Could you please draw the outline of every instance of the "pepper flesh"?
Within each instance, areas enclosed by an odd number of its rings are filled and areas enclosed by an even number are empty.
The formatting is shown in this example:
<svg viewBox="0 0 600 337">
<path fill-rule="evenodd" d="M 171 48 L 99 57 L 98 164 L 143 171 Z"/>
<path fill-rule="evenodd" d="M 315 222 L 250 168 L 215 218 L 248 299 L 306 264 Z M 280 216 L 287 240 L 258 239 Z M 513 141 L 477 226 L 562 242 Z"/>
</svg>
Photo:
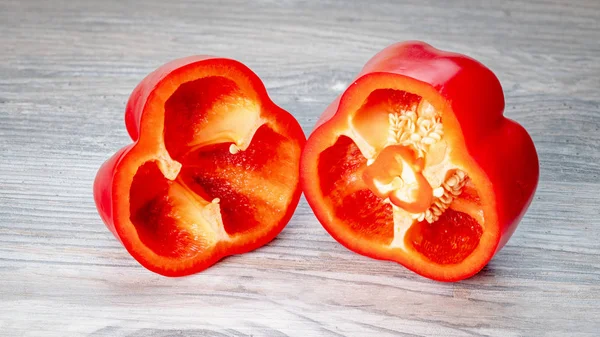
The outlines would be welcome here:
<svg viewBox="0 0 600 337">
<path fill-rule="evenodd" d="M 125 116 L 126 127 L 134 143 L 120 150 L 101 167 L 94 182 L 94 195 L 99 214 L 107 226 L 135 259 L 148 269 L 166 276 L 184 276 L 204 270 L 225 256 L 247 252 L 268 243 L 280 232 L 290 219 L 298 203 L 301 191 L 299 184 L 299 161 L 305 137 L 298 123 L 291 115 L 274 104 L 269 98 L 262 82 L 249 68 L 234 60 L 204 56 L 192 56 L 167 63 L 146 77 L 134 90 L 127 104 Z"/>
<path fill-rule="evenodd" d="M 472 276 L 484 267 L 505 244 L 516 228 L 532 199 L 538 182 L 539 168 L 536 150 L 530 137 L 521 126 L 503 116 L 504 98 L 502 89 L 496 76 L 482 64 L 466 56 L 438 50 L 422 42 L 414 41 L 395 44 L 378 53 L 368 62 L 352 84 L 324 112 L 307 142 L 301 160 L 301 182 L 306 198 L 321 224 L 338 241 L 351 250 L 373 258 L 395 261 L 423 276 L 441 281 L 456 281 Z"/>
</svg>

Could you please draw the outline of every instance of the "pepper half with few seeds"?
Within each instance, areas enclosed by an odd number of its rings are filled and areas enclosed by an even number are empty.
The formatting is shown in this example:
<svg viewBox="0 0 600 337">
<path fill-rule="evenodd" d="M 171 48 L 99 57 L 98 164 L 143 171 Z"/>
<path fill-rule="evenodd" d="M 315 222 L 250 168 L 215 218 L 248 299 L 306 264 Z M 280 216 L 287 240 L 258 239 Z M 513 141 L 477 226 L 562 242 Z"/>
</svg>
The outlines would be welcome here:
<svg viewBox="0 0 600 337">
<path fill-rule="evenodd" d="M 227 255 L 244 253 L 257 248 L 272 240 L 289 221 L 298 203 L 301 192 L 299 184 L 299 161 L 305 137 L 298 123 L 291 115 L 274 104 L 269 98 L 262 82 L 249 68 L 234 60 L 203 56 L 192 56 L 167 63 L 146 77 L 131 94 L 125 113 L 126 127 L 134 143 L 120 150 L 100 168 L 94 183 L 94 196 L 101 218 L 134 258 L 147 268 L 162 275 L 180 276 L 200 272 Z"/>
</svg>

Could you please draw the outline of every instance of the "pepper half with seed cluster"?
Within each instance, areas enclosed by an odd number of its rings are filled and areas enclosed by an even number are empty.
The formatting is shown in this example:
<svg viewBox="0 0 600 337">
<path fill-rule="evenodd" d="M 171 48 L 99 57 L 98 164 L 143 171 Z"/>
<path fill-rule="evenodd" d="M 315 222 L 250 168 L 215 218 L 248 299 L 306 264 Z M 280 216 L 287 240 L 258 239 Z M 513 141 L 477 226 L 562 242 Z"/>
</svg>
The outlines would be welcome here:
<svg viewBox="0 0 600 337">
<path fill-rule="evenodd" d="M 504 101 L 501 85 L 494 74 L 482 64 L 463 55 L 441 51 L 421 42 L 393 44 L 372 58 L 349 88 L 327 108 L 307 142 L 301 161 L 301 181 L 307 200 L 321 223 L 332 236 L 351 250 L 375 258 L 395 261 L 424 276 L 442 281 L 454 281 L 466 278 L 481 270 L 502 247 L 512 234 L 531 201 L 537 184 L 539 167 L 534 145 L 526 131 L 519 125 L 503 117 Z"/>
</svg>

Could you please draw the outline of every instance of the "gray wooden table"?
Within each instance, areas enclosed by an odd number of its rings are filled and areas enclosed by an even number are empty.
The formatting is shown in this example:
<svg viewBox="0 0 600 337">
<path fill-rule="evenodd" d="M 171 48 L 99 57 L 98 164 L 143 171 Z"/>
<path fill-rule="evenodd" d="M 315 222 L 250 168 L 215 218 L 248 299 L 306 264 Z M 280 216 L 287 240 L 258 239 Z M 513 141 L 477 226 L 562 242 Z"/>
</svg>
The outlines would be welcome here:
<svg viewBox="0 0 600 337">
<path fill-rule="evenodd" d="M 0 336 L 425 336 L 573 336 L 600 336 L 600 3 L 596 1 L 510 1 L 497 3 L 424 1 L 410 3 L 351 1 L 193 1 L 178 3 L 167 1 L 50 1 L 1 0 L 0 9 Z M 479 275 L 457 284 L 441 284 L 420 277 L 393 263 L 372 260 L 344 249 L 324 231 L 303 199 L 292 221 L 275 241 L 252 253 L 228 258 L 203 273 L 180 279 L 165 278 L 147 271 L 131 258 L 99 220 L 92 198 L 92 182 L 99 165 L 129 140 L 123 122 L 124 105 L 133 87 L 149 72 L 170 59 L 192 54 L 210 54 L 239 59 L 255 71 L 263 80 L 273 100 L 298 118 L 307 135 L 325 106 L 334 99 L 373 54 L 392 42 L 419 38 L 441 48 L 469 54 L 488 65 L 500 78 L 506 93 L 506 115 L 522 123 L 532 135 L 540 154 L 541 178 L 535 200 L 511 241 Z"/>
</svg>

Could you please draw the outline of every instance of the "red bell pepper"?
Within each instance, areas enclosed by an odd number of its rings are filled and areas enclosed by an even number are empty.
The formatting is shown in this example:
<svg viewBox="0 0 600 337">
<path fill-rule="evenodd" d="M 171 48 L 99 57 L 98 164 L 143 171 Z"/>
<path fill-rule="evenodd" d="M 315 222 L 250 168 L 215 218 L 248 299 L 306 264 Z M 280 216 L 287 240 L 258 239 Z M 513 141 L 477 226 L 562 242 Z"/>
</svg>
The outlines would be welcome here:
<svg viewBox="0 0 600 337">
<path fill-rule="evenodd" d="M 194 56 L 170 62 L 150 74 L 135 88 L 127 104 L 125 118 L 127 130 L 134 143 L 120 150 L 100 168 L 94 183 L 95 202 L 102 219 L 133 257 L 149 270 L 168 276 L 181 276 L 201 271 L 228 255 L 244 253 L 264 245 L 275 237 L 290 219 L 298 203 L 301 191 L 299 183 L 299 161 L 305 137 L 297 121 L 271 101 L 262 82 L 249 68 L 234 60 L 202 56 Z"/>
<path fill-rule="evenodd" d="M 503 116 L 504 98 L 501 86 L 495 75 L 481 63 L 463 55 L 438 50 L 422 42 L 407 42 L 392 45 L 376 55 L 367 63 L 354 82 L 326 109 L 306 144 L 301 161 L 301 182 L 305 196 L 321 224 L 338 241 L 351 250 L 373 258 L 395 261 L 423 276 L 441 281 L 457 281 L 471 276 L 481 270 L 504 245 L 515 230 L 531 201 L 538 182 L 539 166 L 534 144 L 524 128 Z"/>
</svg>

